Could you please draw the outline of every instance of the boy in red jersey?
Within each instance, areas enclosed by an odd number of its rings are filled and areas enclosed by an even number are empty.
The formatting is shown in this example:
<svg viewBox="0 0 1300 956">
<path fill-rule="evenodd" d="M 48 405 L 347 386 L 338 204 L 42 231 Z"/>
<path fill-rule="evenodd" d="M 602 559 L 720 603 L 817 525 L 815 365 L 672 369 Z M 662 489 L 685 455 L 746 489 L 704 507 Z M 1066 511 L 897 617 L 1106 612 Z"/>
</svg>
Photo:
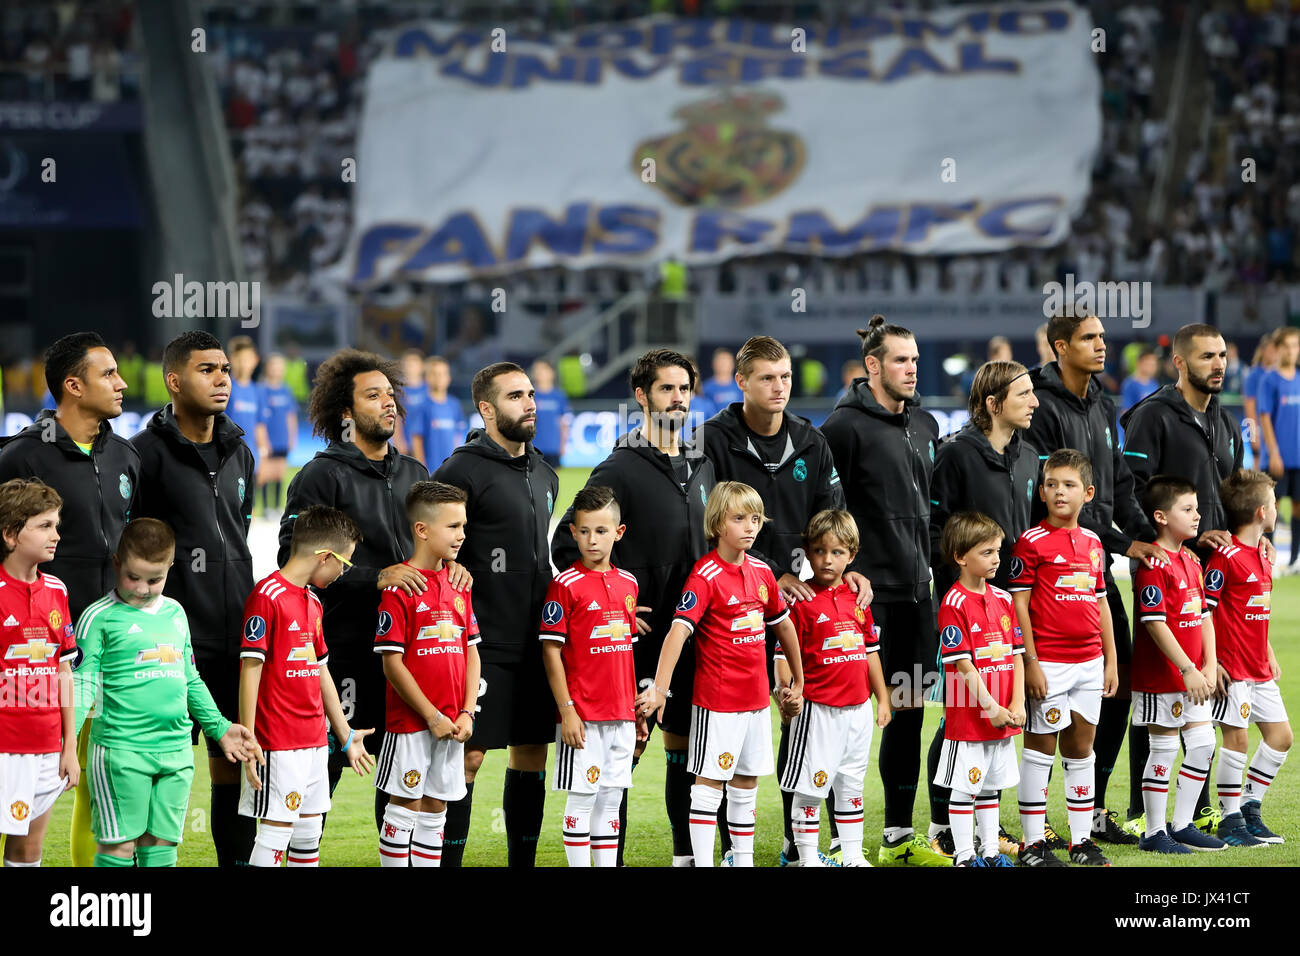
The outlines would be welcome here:
<svg viewBox="0 0 1300 956">
<path fill-rule="evenodd" d="M 386 705 L 386 734 L 379 755 L 376 788 L 390 795 L 378 841 L 382 867 L 440 867 L 447 802 L 462 799 L 467 791 L 464 773 L 464 743 L 471 737 L 480 681 L 479 631 L 469 594 L 451 589 L 446 562 L 455 560 L 465 539 L 467 493 L 443 482 L 421 481 L 412 485 L 405 502 L 415 544 L 414 554 L 406 563 L 423 573 L 428 589 L 412 595 L 396 585 L 385 589 L 380 600 L 374 650 L 383 656 L 383 670 L 388 682 Z"/>
<path fill-rule="evenodd" d="M 56 577 L 38 571 L 38 565 L 53 559 L 59 539 L 60 494 L 37 479 L 13 479 L 0 486 L 0 520 L 4 557 L 0 572 L 0 756 L 0 836 L 4 837 L 4 867 L 38 867 L 51 809 L 61 793 L 76 786 L 80 771 L 76 753 L 71 667 L 78 654 L 65 584 Z"/>
<path fill-rule="evenodd" d="M 1196 538 L 1200 520 L 1195 487 L 1184 479 L 1165 475 L 1152 476 L 1143 494 L 1144 508 L 1158 532 L 1156 543 L 1168 554 L 1168 562 L 1153 568 L 1139 566 L 1133 580 L 1136 619 L 1131 675 L 1134 705 L 1132 723 L 1149 728 L 1150 752 L 1141 783 L 1146 827 L 1138 846 L 1143 851 L 1176 854 L 1224 849 L 1226 844 L 1214 835 L 1202 832 L 1193 823 L 1197 802 L 1211 765 L 1215 742 L 1209 707 L 1217 671 L 1214 626 L 1202 597 L 1200 560 L 1182 542 Z M 1178 753 L 1180 730 L 1185 752 L 1178 778 L 1172 824 L 1167 830 L 1165 820 L 1170 772 Z"/>
<path fill-rule="evenodd" d="M 937 615 L 945 684 L 944 739 L 935 783 L 951 789 L 949 809 L 956 866 L 1012 867 L 1010 858 L 999 852 L 1000 792 L 1019 783 L 1013 738 L 1026 721 L 1022 629 L 1014 624 L 1015 610 L 1012 595 L 988 583 L 999 570 L 1002 528 L 984 513 L 962 512 L 948 518 L 939 541 L 943 555 L 960 570 L 959 579 L 945 595 Z M 978 827 L 982 854 L 976 857 L 974 837 Z"/>
<path fill-rule="evenodd" d="M 1255 470 L 1238 470 L 1222 482 L 1221 499 L 1233 537 L 1230 546 L 1220 548 L 1210 557 L 1205 576 L 1206 599 L 1213 610 L 1216 636 L 1217 680 L 1212 715 L 1223 736 L 1215 782 L 1222 818 L 1217 835 L 1231 846 L 1248 846 L 1283 842 L 1283 838 L 1270 830 L 1260 818 L 1261 800 L 1283 765 L 1294 738 L 1277 684 L 1280 670 L 1269 636 L 1273 567 L 1259 551 L 1260 539 L 1275 526 L 1277 512 L 1271 476 Z M 1248 724 L 1257 724 L 1263 737 L 1247 770 Z"/>
<path fill-rule="evenodd" d="M 858 527 L 849 511 L 826 509 L 814 515 L 804 533 L 804 546 L 812 571 L 813 598 L 795 603 L 790 615 L 801 644 L 805 705 L 790 726 L 790 756 L 780 782 L 781 789 L 794 795 L 791 812 L 792 828 L 800 866 L 823 866 L 818 850 L 820 806 L 832 789 L 843 866 L 870 866 L 862 852 L 864 819 L 863 786 L 874 726 L 885 728 L 891 717 L 891 702 L 880 664 L 878 634 L 869 610 L 856 607 L 856 596 L 843 581 L 844 571 L 855 558 L 859 545 Z M 777 649 L 775 671 L 778 687 L 789 686 L 791 673 L 782 649 Z M 873 713 L 867 702 L 873 694 L 877 703 Z"/>
<path fill-rule="evenodd" d="M 326 719 L 358 775 L 374 767 L 362 741 L 373 729 L 353 731 L 348 724 L 327 665 L 328 652 L 322 634 L 323 605 L 308 585 L 325 589 L 346 571 L 361 532 L 344 513 L 324 506 L 310 506 L 296 517 L 288 562 L 257 584 L 245 603 L 242 634 L 239 703 L 240 724 L 254 729 L 253 759 L 246 764 L 238 812 L 257 819 L 257 834 L 249 865 L 276 867 L 288 853 L 288 866 L 318 866 L 323 814 L 331 808 L 327 767 L 329 752 Z"/>
<path fill-rule="evenodd" d="M 1046 459 L 1039 491 L 1049 516 L 1023 533 L 1013 549 L 1009 583 L 1023 640 L 1028 716 L 1020 766 L 1019 805 L 1024 841 L 1017 861 L 1024 866 L 1066 866 L 1052 853 L 1045 840 L 1046 796 L 1059 734 L 1069 823 L 1071 863 L 1107 867 L 1109 863 L 1091 838 L 1095 755 L 1092 747 L 1103 698 L 1115 695 L 1118 685 L 1111 613 L 1105 598 L 1105 551 L 1096 533 L 1079 526 L 1079 513 L 1094 494 L 1091 461 L 1077 449 L 1059 449 Z"/>
<path fill-rule="evenodd" d="M 636 679 L 632 645 L 637 641 L 636 616 L 638 585 L 635 576 L 610 565 L 610 554 L 625 530 L 613 491 L 605 486 L 586 486 L 574 499 L 571 530 L 580 550 L 580 560 L 551 580 L 543 607 L 540 632 L 544 665 L 558 709 L 553 789 L 568 791 L 563 820 L 563 841 L 569 866 L 616 866 L 620 824 L 619 811 L 625 790 L 632 785 L 633 752 L 637 741 L 649 738 L 646 722 L 635 714 Z"/>
<path fill-rule="evenodd" d="M 728 480 L 717 484 L 708 496 L 704 528 L 715 549 L 698 561 L 688 577 L 662 650 L 653 684 L 637 697 L 641 716 L 663 711 L 670 689 L 668 685 L 686 639 L 696 639 L 696 661 L 689 740 L 689 768 L 697 780 L 691 791 L 689 825 L 695 866 L 712 866 L 718 813 L 725 785 L 734 866 L 752 867 L 757 777 L 774 772 L 766 660 L 766 627 L 774 628 L 791 672 L 791 684 L 775 692 L 784 713 L 793 718 L 802 708 L 803 673 L 799 643 L 784 600 L 768 565 L 747 554 L 765 518 L 763 500 L 751 486 Z"/>
</svg>

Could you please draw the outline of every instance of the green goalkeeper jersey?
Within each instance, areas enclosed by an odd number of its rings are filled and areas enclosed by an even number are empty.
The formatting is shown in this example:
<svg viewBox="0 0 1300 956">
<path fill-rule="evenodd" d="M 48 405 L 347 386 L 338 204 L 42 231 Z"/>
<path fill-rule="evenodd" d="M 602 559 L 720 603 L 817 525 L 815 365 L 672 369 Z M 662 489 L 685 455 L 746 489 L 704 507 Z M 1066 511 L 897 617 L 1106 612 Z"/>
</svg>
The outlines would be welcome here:
<svg viewBox="0 0 1300 956">
<path fill-rule="evenodd" d="M 75 631 L 82 657 L 75 673 L 77 731 L 88 715 L 94 717 L 90 740 L 102 746 L 140 752 L 160 752 L 190 747 L 190 715 L 214 741 L 221 738 L 232 724 L 219 711 L 195 666 L 187 618 L 179 602 L 161 594 L 150 607 L 136 608 L 121 599 L 115 589 L 83 611 Z"/>
</svg>

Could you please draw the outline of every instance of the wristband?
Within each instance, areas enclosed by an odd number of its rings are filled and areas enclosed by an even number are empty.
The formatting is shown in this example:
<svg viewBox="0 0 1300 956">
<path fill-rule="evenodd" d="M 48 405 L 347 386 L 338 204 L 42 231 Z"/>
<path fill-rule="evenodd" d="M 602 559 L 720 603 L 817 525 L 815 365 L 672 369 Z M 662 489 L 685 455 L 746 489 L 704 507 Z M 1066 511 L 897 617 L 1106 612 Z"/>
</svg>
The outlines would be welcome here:
<svg viewBox="0 0 1300 956">
<path fill-rule="evenodd" d="M 1025 661 L 1034 662 L 1039 662 L 1037 656 L 1027 655 L 1022 655 Z"/>
<path fill-rule="evenodd" d="M 569 699 L 562 704 L 561 707 L 567 707 L 574 708 L 576 707 L 575 703 L 573 699 Z"/>
<path fill-rule="evenodd" d="M 341 748 L 342 752 L 346 755 L 350 747 L 355 732 L 350 728 L 349 731 L 349 735 L 346 741 Z"/>
<path fill-rule="evenodd" d="M 672 693 L 670 689 L 661 688 L 657 685 L 654 685 L 657 692 L 667 699 L 672 697 Z"/>
<path fill-rule="evenodd" d="M 461 713 L 470 717 L 472 722 L 475 720 L 475 716 L 470 710 L 466 709 L 461 709 L 458 713 L 458 717 Z"/>
</svg>

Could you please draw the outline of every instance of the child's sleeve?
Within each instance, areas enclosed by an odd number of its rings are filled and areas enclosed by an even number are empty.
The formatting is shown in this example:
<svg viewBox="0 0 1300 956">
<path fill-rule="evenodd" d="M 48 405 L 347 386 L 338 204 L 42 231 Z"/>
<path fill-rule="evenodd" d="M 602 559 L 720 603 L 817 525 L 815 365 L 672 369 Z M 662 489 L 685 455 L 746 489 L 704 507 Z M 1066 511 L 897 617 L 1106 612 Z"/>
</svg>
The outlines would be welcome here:
<svg viewBox="0 0 1300 956">
<path fill-rule="evenodd" d="M 959 610 L 945 602 L 940 606 L 937 621 L 939 632 L 941 661 L 945 664 L 953 664 L 960 659 L 973 660 L 973 650 L 968 631 L 967 623 Z"/>
<path fill-rule="evenodd" d="M 1142 622 L 1165 622 L 1167 613 L 1168 590 L 1164 572 L 1160 568 L 1152 569 L 1140 563 L 1134 578 L 1135 602 L 1138 618 Z"/>
<path fill-rule="evenodd" d="M 1203 588 L 1206 604 L 1209 609 L 1217 608 L 1223 595 L 1224 589 L 1228 581 L 1229 565 L 1220 551 L 1215 550 L 1212 555 L 1204 574 Z"/>
<path fill-rule="evenodd" d="M 1107 554 L 1099 539 L 1097 540 L 1097 548 L 1100 552 L 1100 556 L 1095 568 L 1095 595 L 1100 599 L 1106 598 L 1106 589 L 1105 574 L 1107 562 Z"/>
<path fill-rule="evenodd" d="M 869 608 L 864 611 L 859 610 L 864 616 L 863 622 L 864 653 L 877 653 L 880 649 L 880 629 L 875 623 Z"/>
<path fill-rule="evenodd" d="M 466 610 L 465 615 L 466 624 L 465 639 L 466 647 L 481 643 L 481 637 L 479 627 L 470 594 L 466 592 L 464 596 Z"/>
<path fill-rule="evenodd" d="M 765 581 L 767 589 L 767 596 L 764 602 L 765 623 L 770 627 L 780 623 L 789 615 L 789 608 L 772 572 L 769 567 L 764 567 L 760 572 Z"/>
<path fill-rule="evenodd" d="M 809 602 L 799 602 L 789 608 L 789 617 L 794 627 L 797 638 L 802 648 L 804 629 L 807 623 L 802 613 L 803 607 Z M 785 661 L 786 657 L 783 645 L 777 640 L 773 654 L 773 661 Z"/>
<path fill-rule="evenodd" d="M 255 588 L 245 603 L 241 636 L 240 657 L 265 661 L 271 628 L 274 621 L 274 607 L 270 599 Z"/>
<path fill-rule="evenodd" d="M 556 579 L 552 579 L 548 586 L 541 614 L 539 633 L 539 640 L 557 642 L 562 644 L 567 641 L 568 627 L 567 589 Z"/>
<path fill-rule="evenodd" d="M 404 653 L 407 647 L 408 631 L 406 605 L 402 598 L 403 593 L 399 587 L 388 587 L 382 592 L 379 605 L 373 651 L 380 654 L 389 652 Z"/>
<path fill-rule="evenodd" d="M 673 616 L 673 623 L 682 622 L 692 634 L 710 605 L 711 597 L 711 586 L 693 570 L 688 577 Z"/>
<path fill-rule="evenodd" d="M 1022 536 L 1015 543 L 1010 561 L 1008 591 L 1019 591 L 1032 590 L 1036 580 L 1036 571 L 1037 559 L 1033 543 Z"/>
<path fill-rule="evenodd" d="M 97 716 L 102 706 L 102 678 L 100 665 L 103 648 L 103 630 L 99 623 L 102 617 L 99 613 L 83 613 L 74 630 L 74 640 L 81 654 L 76 663 L 74 673 L 75 728 L 78 732 L 88 716 Z"/>
<path fill-rule="evenodd" d="M 183 629 L 184 640 L 183 647 L 183 656 L 187 682 L 187 707 L 190 714 L 199 724 L 206 736 L 215 741 L 220 740 L 229 729 L 232 723 L 222 715 L 211 694 L 198 672 L 194 656 L 190 631 L 186 615 L 178 607 L 178 619 Z"/>
</svg>

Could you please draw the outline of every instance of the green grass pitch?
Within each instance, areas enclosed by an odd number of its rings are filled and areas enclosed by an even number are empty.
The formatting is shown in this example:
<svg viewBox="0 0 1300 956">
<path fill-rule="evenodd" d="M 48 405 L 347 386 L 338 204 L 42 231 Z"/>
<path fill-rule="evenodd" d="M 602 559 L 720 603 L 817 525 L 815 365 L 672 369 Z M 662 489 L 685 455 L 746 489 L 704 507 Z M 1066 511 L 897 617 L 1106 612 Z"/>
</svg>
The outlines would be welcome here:
<svg viewBox="0 0 1300 956">
<path fill-rule="evenodd" d="M 1259 850 L 1230 850 L 1220 853 L 1155 859 L 1132 848 L 1106 847 L 1116 866 L 1295 866 L 1300 864 L 1300 771 L 1295 758 L 1283 769 L 1265 801 L 1265 818 L 1273 829 L 1286 837 L 1287 844 Z M 626 863 L 630 866 L 668 865 L 671 855 L 671 841 L 663 800 L 664 761 L 662 745 L 656 733 L 637 770 L 630 800 Z M 321 849 L 323 866 L 377 866 L 378 858 L 373 820 L 373 787 L 370 779 L 347 772 L 336 793 Z M 490 752 L 477 779 L 472 827 L 465 858 L 466 866 L 505 866 L 506 850 L 501 798 L 505 752 Z M 1276 581 L 1272 617 L 1272 638 L 1283 672 L 1281 687 L 1290 714 L 1300 714 L 1300 650 L 1292 636 L 1300 629 L 1300 577 L 1284 577 Z M 180 850 L 180 866 L 210 866 L 216 863 L 207 820 L 208 780 L 205 751 L 196 747 L 196 771 L 185 841 Z M 774 777 L 760 781 L 755 863 L 761 866 L 775 865 L 781 841 L 781 802 Z M 552 791 L 547 794 L 545 823 L 537 855 L 539 866 L 563 866 L 565 861 L 559 832 L 564 795 Z M 66 794 L 56 805 L 44 850 L 45 866 L 68 866 L 68 828 L 73 799 Z M 882 826 L 881 788 L 874 754 L 865 780 L 867 851 L 872 854 Z M 1127 750 L 1121 754 L 1108 789 L 1109 806 L 1122 812 L 1128 796 Z M 558 518 L 586 479 L 586 469 L 562 469 L 556 512 Z M 1064 828 L 1067 816 L 1057 770 L 1049 805 L 1049 819 Z M 919 784 L 914 822 L 922 834 L 929 819 L 924 779 Z M 1013 792 L 1003 797 L 1002 819 L 1010 832 L 1020 833 Z M 939 706 L 928 706 L 922 746 L 927 748 L 942 713 Z M 1126 604 L 1131 604 L 1131 587 L 1121 582 Z M 1258 734 L 1252 730 L 1250 753 L 1258 743 Z"/>
</svg>

